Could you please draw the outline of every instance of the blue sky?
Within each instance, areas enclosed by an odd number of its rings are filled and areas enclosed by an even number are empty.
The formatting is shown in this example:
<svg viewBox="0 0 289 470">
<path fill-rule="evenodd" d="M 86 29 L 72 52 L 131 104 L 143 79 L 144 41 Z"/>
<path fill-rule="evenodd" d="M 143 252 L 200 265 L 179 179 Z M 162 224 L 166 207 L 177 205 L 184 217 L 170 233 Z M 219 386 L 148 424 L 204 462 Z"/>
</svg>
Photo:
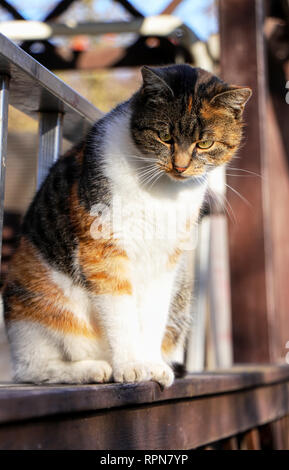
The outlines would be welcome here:
<svg viewBox="0 0 289 470">
<path fill-rule="evenodd" d="M 181 18 L 188 26 L 190 26 L 201 39 L 205 39 L 211 34 L 217 31 L 218 27 L 216 18 L 214 14 L 208 14 L 208 8 L 215 2 L 212 0 L 184 0 L 175 11 L 175 14 Z M 51 6 L 57 4 L 60 0 L 7 0 L 12 4 L 28 19 L 41 20 L 51 8 Z M 169 2 L 169 0 L 131 0 L 131 3 L 145 15 L 152 15 L 157 14 L 162 11 Z M 94 0 L 95 10 L 101 14 L 111 7 L 111 0 Z M 3 15 L 0 16 L 4 19 Z"/>
</svg>

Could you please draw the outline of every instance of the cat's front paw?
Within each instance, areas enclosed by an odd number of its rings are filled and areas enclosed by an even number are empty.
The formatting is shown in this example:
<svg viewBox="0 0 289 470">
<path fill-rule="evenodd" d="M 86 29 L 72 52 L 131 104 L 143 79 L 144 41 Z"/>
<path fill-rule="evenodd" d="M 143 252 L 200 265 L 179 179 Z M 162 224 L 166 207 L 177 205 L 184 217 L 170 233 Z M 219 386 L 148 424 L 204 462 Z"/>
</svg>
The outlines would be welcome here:
<svg viewBox="0 0 289 470">
<path fill-rule="evenodd" d="M 130 362 L 126 363 L 120 364 L 114 368 L 113 374 L 115 382 L 126 383 L 132 383 L 152 380 L 157 382 L 164 387 L 169 387 L 173 382 L 174 378 L 174 374 L 172 370 L 168 365 L 164 363 L 140 362 Z"/>
<path fill-rule="evenodd" d="M 115 382 L 126 383 L 130 383 L 146 381 L 150 380 L 150 373 L 149 369 L 145 363 L 137 362 L 128 362 L 126 363 L 118 364 L 113 370 L 113 374 Z"/>
<path fill-rule="evenodd" d="M 99 360 L 86 360 L 79 363 L 82 375 L 80 382 L 84 383 L 106 383 L 110 381 L 112 377 L 112 369 L 108 362 Z"/>
<path fill-rule="evenodd" d="M 174 373 L 170 366 L 169 366 L 165 363 L 152 363 L 151 366 L 151 380 L 158 382 L 158 383 L 164 387 L 168 387 L 171 386 L 174 380 Z"/>
</svg>

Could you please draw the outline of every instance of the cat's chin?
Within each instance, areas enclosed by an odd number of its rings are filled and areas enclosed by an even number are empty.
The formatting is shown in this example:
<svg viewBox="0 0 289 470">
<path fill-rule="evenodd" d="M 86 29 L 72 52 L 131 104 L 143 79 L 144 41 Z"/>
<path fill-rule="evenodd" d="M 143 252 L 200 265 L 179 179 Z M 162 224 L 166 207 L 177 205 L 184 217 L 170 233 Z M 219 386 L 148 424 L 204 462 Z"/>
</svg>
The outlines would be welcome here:
<svg viewBox="0 0 289 470">
<path fill-rule="evenodd" d="M 166 174 L 168 175 L 168 177 L 172 180 L 176 182 L 185 182 L 195 180 L 199 180 L 203 178 L 204 175 L 205 177 L 205 172 L 201 174 L 195 175 L 188 175 L 178 174 L 171 172 Z"/>
</svg>

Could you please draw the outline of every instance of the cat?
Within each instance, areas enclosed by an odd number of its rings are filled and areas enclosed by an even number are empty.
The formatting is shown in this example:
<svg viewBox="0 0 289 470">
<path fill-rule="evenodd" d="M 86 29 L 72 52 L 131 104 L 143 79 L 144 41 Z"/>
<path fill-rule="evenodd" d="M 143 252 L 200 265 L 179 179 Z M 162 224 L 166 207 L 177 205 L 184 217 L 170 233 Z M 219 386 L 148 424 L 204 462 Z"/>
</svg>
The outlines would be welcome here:
<svg viewBox="0 0 289 470">
<path fill-rule="evenodd" d="M 5 321 L 12 354 L 15 381 L 34 383 L 100 383 L 112 381 L 124 383 L 152 380 L 167 388 L 174 382 L 173 364 L 179 349 L 184 343 L 190 323 L 191 286 L 186 265 L 191 238 L 196 226 L 206 193 L 208 172 L 228 162 L 239 147 L 242 135 L 242 112 L 252 92 L 249 88 L 229 85 L 207 71 L 185 64 L 153 68 L 145 66 L 141 69 L 143 81 L 139 90 L 127 101 L 119 105 L 97 122 L 83 141 L 54 164 L 31 204 L 24 219 L 18 248 L 13 257 L 3 293 Z M 176 224 L 169 231 L 170 217 L 185 217 L 185 228 L 180 230 Z"/>
</svg>

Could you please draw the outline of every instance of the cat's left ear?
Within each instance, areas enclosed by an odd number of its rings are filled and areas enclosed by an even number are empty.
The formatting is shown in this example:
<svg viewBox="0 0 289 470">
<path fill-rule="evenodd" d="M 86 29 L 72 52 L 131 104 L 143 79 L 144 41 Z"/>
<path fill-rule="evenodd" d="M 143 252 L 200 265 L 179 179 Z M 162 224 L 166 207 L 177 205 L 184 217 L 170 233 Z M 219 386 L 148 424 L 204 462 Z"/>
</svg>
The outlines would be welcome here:
<svg viewBox="0 0 289 470">
<path fill-rule="evenodd" d="M 237 119 L 242 115 L 245 105 L 250 98 L 252 94 L 252 90 L 250 88 L 246 87 L 233 86 L 228 90 L 220 93 L 216 95 L 211 99 L 210 104 L 217 106 L 221 106 L 230 109 L 234 114 Z"/>
<path fill-rule="evenodd" d="M 173 92 L 163 76 L 161 69 L 148 67 L 149 66 L 143 66 L 141 70 L 143 82 L 142 92 L 146 94 L 149 98 L 153 98 L 166 97 L 166 98 L 173 97 Z"/>
</svg>

